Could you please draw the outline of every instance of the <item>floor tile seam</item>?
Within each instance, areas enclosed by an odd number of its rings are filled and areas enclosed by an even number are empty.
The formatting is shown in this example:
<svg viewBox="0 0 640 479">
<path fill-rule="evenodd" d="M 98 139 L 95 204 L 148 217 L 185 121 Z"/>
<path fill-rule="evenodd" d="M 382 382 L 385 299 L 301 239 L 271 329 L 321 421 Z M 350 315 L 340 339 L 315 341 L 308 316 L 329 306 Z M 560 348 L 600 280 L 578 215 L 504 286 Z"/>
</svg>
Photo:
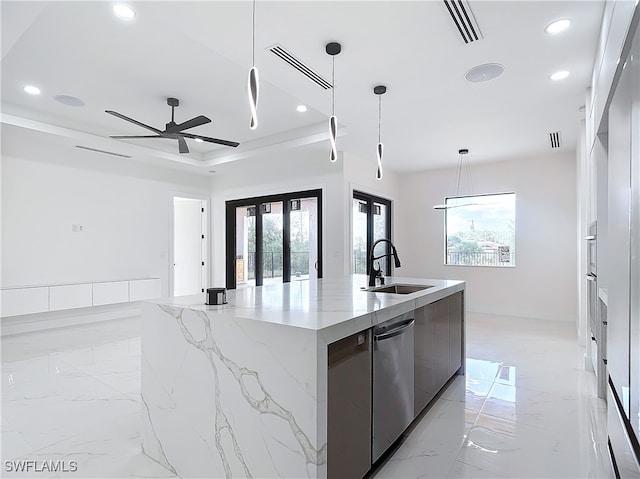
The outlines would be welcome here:
<svg viewBox="0 0 640 479">
<path fill-rule="evenodd" d="M 37 448 L 28 443 L 28 445 L 33 449 L 27 454 L 23 454 L 15 459 L 24 459 L 34 455 L 58 455 L 62 454 L 66 457 L 75 454 L 82 454 L 95 455 L 94 453 L 86 452 L 70 452 L 66 451 L 63 453 L 52 452 L 46 453 L 42 451 L 56 446 L 62 443 L 67 442 L 88 434 L 95 429 L 102 427 L 112 422 L 115 418 L 109 418 L 81 429 L 80 431 L 68 436 Z M 110 436 L 110 440 L 122 440 L 123 438 L 119 437 L 115 438 Z M 124 417 L 126 415 L 119 415 L 117 419 Z M 131 416 L 137 413 L 129 413 Z M 105 456 L 110 455 L 105 453 Z"/>
<path fill-rule="evenodd" d="M 141 402 L 133 398 L 127 392 L 121 391 L 118 389 L 100 379 L 101 376 L 107 376 L 106 374 L 98 376 L 89 374 L 81 370 L 85 375 L 85 376 L 94 380 L 104 386 L 116 392 L 130 400 L 133 400 L 137 402 Z M 131 371 L 126 373 L 121 373 L 124 374 L 130 373 L 138 371 Z M 73 364 L 72 367 L 76 367 Z M 113 378 L 113 375 L 109 376 Z"/>
<path fill-rule="evenodd" d="M 37 448 L 32 445 L 27 439 L 23 437 L 23 440 L 30 446 L 32 450 L 28 454 L 24 454 L 17 457 L 13 460 L 27 460 L 30 456 L 37 455 L 43 450 L 52 447 L 56 445 L 74 438 L 80 435 L 85 434 L 93 428 L 93 426 L 88 427 L 77 433 L 63 438 Z M 21 437 L 24 433 L 20 432 Z M 2 459 L 5 460 L 4 456 Z"/>
<path fill-rule="evenodd" d="M 21 433 L 20 431 L 13 429 L 15 430 L 9 431 L 11 432 L 19 435 L 23 442 L 28 446 L 30 450 L 29 454 L 35 453 L 36 449 L 32 443 L 25 438 L 22 431 Z M 4 456 L 4 447 L 3 450 L 3 454 L 1 459 L 2 459 L 4 465 L 4 461 L 9 460 L 17 460 L 24 456 L 24 454 L 22 455 L 17 456 L 9 458 Z"/>
<path fill-rule="evenodd" d="M 503 474 L 492 471 L 483 467 L 478 466 L 467 462 L 456 457 L 456 458 L 452 466 L 455 465 L 455 462 L 459 462 L 464 464 L 467 466 L 485 471 L 495 475 L 496 478 L 507 479 L 508 477 L 509 476 L 504 476 Z M 447 476 L 448 478 L 449 476 L 449 472 Z"/>
<path fill-rule="evenodd" d="M 52 376 L 61 376 L 59 377 L 70 378 L 91 377 L 91 375 L 80 369 L 75 365 L 64 360 L 60 360 L 54 363 L 56 365 L 60 363 L 64 364 L 71 369 L 69 371 L 70 374 L 55 374 Z M 19 384 L 24 384 L 34 382 L 39 382 L 41 379 L 29 379 Z M 49 368 L 47 368 L 47 373 L 46 377 L 51 377 L 52 375 L 49 372 Z M 46 358 L 50 361 L 53 359 L 49 354 Z M 0 366 L 0 368 L 4 369 L 5 363 L 3 362 Z M 2 375 L 6 374 L 3 370 Z M 41 358 L 45 360 L 45 357 Z"/>
<path fill-rule="evenodd" d="M 483 397 L 482 402 L 478 411 L 474 411 L 474 418 L 473 422 L 469 428 L 464 435 L 464 437 L 457 451 L 453 462 L 451 466 L 452 467 L 458 457 L 462 452 L 466 445 L 468 441 L 468 437 L 470 433 L 477 424 L 479 417 L 488 397 L 488 392 L 487 395 Z M 491 385 L 489 388 L 489 392 L 494 387 L 497 374 L 491 383 Z M 447 473 L 447 475 L 450 471 L 451 467 Z"/>
<path fill-rule="evenodd" d="M 546 433 L 557 434 L 557 429 L 550 428 L 529 422 L 528 421 L 524 422 L 520 419 L 515 419 L 507 418 L 493 414 L 490 414 L 485 412 L 481 412 L 478 416 L 485 416 L 514 424 L 515 425 L 519 424 L 538 431 Z M 489 428 L 481 425 L 477 426 L 474 423 L 474 427 L 477 427 L 487 430 L 492 430 Z"/>
<path fill-rule="evenodd" d="M 578 400 L 583 399 L 585 400 L 590 399 L 591 396 L 585 392 L 568 391 L 558 390 L 551 390 L 547 389 L 515 385 L 499 383 L 494 383 L 497 385 L 514 388 L 518 391 L 542 393 L 551 394 L 572 394 L 576 397 L 570 398 L 565 398 L 560 400 Z"/>
</svg>

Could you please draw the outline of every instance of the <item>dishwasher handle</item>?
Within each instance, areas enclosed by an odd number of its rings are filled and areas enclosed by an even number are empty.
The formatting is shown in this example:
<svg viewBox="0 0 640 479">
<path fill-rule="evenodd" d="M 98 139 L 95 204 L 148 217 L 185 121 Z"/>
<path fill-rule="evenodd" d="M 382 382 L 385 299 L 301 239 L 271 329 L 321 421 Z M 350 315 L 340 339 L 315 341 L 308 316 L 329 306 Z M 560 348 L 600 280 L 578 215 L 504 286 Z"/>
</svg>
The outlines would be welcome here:
<svg viewBox="0 0 640 479">
<path fill-rule="evenodd" d="M 374 334 L 374 340 L 379 341 L 390 338 L 394 337 L 401 334 L 415 323 L 415 319 L 410 319 L 397 324 L 399 325 L 394 328 L 379 334 Z"/>
</svg>

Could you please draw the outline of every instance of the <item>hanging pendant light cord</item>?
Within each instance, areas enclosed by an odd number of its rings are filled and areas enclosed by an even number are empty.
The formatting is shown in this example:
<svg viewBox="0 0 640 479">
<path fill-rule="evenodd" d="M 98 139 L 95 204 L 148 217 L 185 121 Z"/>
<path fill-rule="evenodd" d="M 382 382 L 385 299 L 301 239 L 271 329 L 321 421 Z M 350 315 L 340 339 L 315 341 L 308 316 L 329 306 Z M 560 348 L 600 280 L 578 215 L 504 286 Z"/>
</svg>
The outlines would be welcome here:
<svg viewBox="0 0 640 479">
<path fill-rule="evenodd" d="M 332 55 L 332 116 L 336 115 L 335 114 L 335 55 Z"/>
<path fill-rule="evenodd" d="M 255 66 L 255 29 L 256 31 L 255 24 L 255 14 L 256 0 L 253 0 L 252 13 L 252 66 Z"/>
<path fill-rule="evenodd" d="M 379 119 L 378 132 L 378 143 L 382 142 L 381 141 L 381 95 L 378 95 L 379 101 L 379 116 L 378 121 Z"/>
<path fill-rule="evenodd" d="M 455 197 L 459 197 L 459 190 L 461 179 L 463 174 L 465 175 L 467 180 L 470 194 L 470 196 L 474 196 L 474 192 L 472 182 L 469 163 L 468 159 L 463 166 L 465 155 L 461 154 L 456 173 L 456 178 Z"/>
</svg>

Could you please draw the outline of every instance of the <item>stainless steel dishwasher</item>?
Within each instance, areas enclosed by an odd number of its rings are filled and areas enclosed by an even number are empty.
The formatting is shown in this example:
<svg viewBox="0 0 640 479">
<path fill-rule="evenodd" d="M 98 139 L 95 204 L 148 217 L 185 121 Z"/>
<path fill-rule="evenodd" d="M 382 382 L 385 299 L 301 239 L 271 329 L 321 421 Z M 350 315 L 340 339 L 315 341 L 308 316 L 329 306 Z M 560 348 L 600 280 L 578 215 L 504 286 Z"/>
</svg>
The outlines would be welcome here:
<svg viewBox="0 0 640 479">
<path fill-rule="evenodd" d="M 372 462 L 377 461 L 390 445 L 394 443 L 412 421 L 414 416 L 414 313 L 413 311 L 380 324 L 373 329 L 373 387 Z"/>
</svg>

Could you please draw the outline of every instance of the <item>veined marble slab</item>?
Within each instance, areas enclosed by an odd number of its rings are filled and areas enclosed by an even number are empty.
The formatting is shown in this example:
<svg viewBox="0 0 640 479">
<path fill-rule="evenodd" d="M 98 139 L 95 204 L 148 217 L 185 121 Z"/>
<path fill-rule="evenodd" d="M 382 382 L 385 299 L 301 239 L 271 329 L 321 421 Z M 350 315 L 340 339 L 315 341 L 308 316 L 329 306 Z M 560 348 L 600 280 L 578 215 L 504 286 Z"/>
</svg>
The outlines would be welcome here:
<svg viewBox="0 0 640 479">
<path fill-rule="evenodd" d="M 142 343 L 143 448 L 145 453 L 178 475 L 184 477 L 261 477 L 326 478 L 327 396 L 327 345 L 383 321 L 464 289 L 464 282 L 408 278 L 389 278 L 386 283 L 428 284 L 434 287 L 407 295 L 398 295 L 360 291 L 367 284 L 365 275 L 340 279 L 297 282 L 231 291 L 227 293 L 228 305 L 204 306 L 204 294 L 163 300 L 144 304 Z"/>
</svg>

